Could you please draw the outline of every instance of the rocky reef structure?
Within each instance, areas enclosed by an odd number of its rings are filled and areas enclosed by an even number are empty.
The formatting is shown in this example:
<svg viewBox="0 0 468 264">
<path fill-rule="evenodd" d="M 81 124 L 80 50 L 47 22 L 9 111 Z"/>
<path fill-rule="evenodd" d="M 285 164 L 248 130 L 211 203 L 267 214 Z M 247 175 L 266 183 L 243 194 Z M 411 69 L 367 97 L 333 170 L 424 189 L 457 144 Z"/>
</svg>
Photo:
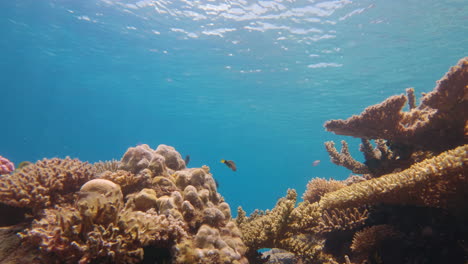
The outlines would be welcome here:
<svg viewBox="0 0 468 264">
<path fill-rule="evenodd" d="M 44 159 L 0 178 L 0 203 L 7 209 L 19 210 L 27 216 L 19 220 L 17 225 L 1 228 L 0 234 L 8 244 L 0 244 L 0 250 L 4 245 L 8 250 L 0 251 L 0 263 L 20 263 L 24 260 L 37 263 L 241 263 L 249 263 L 244 255 L 246 250 L 239 230 L 231 217 L 230 207 L 217 191 L 216 184 L 206 165 L 201 168 L 186 168 L 184 161 L 176 150 L 170 146 L 160 145 L 155 151 L 145 144 L 128 149 L 119 162 L 115 161 L 93 165 L 74 159 Z M 22 260 L 17 259 L 20 251 L 22 255 Z"/>
<path fill-rule="evenodd" d="M 271 263 L 271 253 L 263 256 L 256 251 L 262 248 L 278 248 L 294 253 L 295 259 L 288 257 L 289 263 L 398 263 L 465 263 L 468 258 L 468 207 L 466 200 L 468 183 L 468 57 L 460 60 L 438 83 L 434 91 L 424 95 L 417 107 L 413 88 L 407 89 L 407 95 L 392 96 L 380 104 L 369 107 L 361 114 L 345 120 L 333 120 L 325 123 L 325 128 L 337 134 L 362 138 L 361 150 L 364 154 L 365 162 L 359 162 L 350 155 L 347 143 L 343 140 L 341 151 L 336 150 L 333 142 L 327 142 L 326 147 L 333 162 L 363 176 L 354 175 L 344 181 L 314 179 L 310 181 L 303 196 L 304 201 L 296 205 L 296 192 L 289 189 L 287 196 L 279 200 L 273 210 L 255 211 L 249 218 L 241 208 L 236 220 L 242 232 L 250 263 Z M 408 100 L 408 112 L 401 111 Z"/>
</svg>

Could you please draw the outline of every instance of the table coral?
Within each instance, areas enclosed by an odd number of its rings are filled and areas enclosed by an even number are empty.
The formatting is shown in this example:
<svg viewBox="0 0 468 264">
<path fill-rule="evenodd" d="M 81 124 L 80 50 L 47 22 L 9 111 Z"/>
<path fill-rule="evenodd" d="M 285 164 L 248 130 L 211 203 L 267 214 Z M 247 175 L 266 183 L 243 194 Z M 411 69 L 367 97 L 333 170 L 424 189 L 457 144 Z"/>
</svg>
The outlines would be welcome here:
<svg viewBox="0 0 468 264">
<path fill-rule="evenodd" d="M 464 145 L 452 150 L 447 151 L 433 158 L 425 160 L 412 166 L 407 170 L 397 173 L 385 175 L 381 177 L 358 183 L 324 195 L 320 202 L 321 206 L 328 209 L 337 208 L 342 208 L 381 203 L 408 204 L 436 207 L 449 207 L 451 199 L 465 192 L 468 182 L 468 145 Z"/>
<path fill-rule="evenodd" d="M 248 218 L 243 210 L 238 211 L 237 222 L 242 232 L 244 241 L 248 248 L 247 255 L 254 264 L 267 262 L 254 252 L 262 248 L 281 248 L 293 253 L 304 263 L 427 263 L 428 258 L 443 263 L 465 263 L 467 254 L 466 236 L 468 238 L 466 193 L 468 189 L 468 147 L 467 143 L 468 75 L 468 57 L 459 61 L 458 65 L 451 68 L 432 93 L 424 95 L 419 106 L 415 103 L 414 88 L 407 89 L 407 94 L 390 97 L 381 104 L 369 107 L 360 115 L 344 120 L 332 120 L 325 124 L 327 130 L 343 135 L 359 137 L 363 140 L 360 149 L 364 154 L 365 162 L 360 162 L 351 157 L 347 144 L 343 140 L 341 152 L 336 149 L 333 142 L 327 142 L 326 147 L 333 162 L 365 177 L 353 175 L 348 180 L 340 181 L 331 188 L 326 180 L 312 180 L 307 187 L 303 202 L 295 206 L 295 196 L 293 191 L 288 191 L 287 197 L 279 200 L 274 209 L 263 212 L 256 211 Z M 409 100 L 409 112 L 401 111 Z"/>
<path fill-rule="evenodd" d="M 433 91 L 423 96 L 420 105 L 407 112 L 401 111 L 408 98 L 404 95 L 398 95 L 390 97 L 380 104 L 368 107 L 360 115 L 352 117 L 346 120 L 332 120 L 325 123 L 326 130 L 337 134 L 369 139 L 385 139 L 400 143 L 408 144 L 439 151 L 450 149 L 464 143 L 465 122 L 468 118 L 468 56 L 459 61 L 457 65 L 451 68 L 447 74 L 439 81 Z M 408 95 L 410 102 L 414 96 L 411 91 Z"/>
</svg>

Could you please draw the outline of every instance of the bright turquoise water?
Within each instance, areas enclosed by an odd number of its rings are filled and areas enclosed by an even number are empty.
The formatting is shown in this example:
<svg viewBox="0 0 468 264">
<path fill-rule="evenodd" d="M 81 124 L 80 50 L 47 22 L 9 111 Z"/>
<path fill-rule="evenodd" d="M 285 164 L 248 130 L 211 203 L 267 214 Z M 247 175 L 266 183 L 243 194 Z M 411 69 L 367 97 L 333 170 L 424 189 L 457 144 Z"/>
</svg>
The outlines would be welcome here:
<svg viewBox="0 0 468 264">
<path fill-rule="evenodd" d="M 2 126 L 0 133 L 0 154 L 17 163 L 24 160 L 35 161 L 44 157 L 69 156 L 92 162 L 120 158 L 128 147 L 147 142 L 154 149 L 159 144 L 173 145 L 183 156 L 190 153 L 192 166 L 209 165 L 220 186 L 219 190 L 234 210 L 241 205 L 249 212 L 256 208 L 272 208 L 278 198 L 285 195 L 287 188 L 295 188 L 301 196 L 307 182 L 313 177 L 344 179 L 350 172 L 331 164 L 323 145 L 324 141 L 345 139 L 324 131 L 322 125 L 327 120 L 347 117 L 361 112 L 366 106 L 378 103 L 390 95 L 401 93 L 408 87 L 415 87 L 418 93 L 432 90 L 437 80 L 462 57 L 468 55 L 468 1 L 401 1 L 348 1 L 298 1 L 290 0 L 250 1 L 244 0 L 228 1 L 206 0 L 193 1 L 40 0 L 0 1 L 0 74 Z M 232 159 L 238 164 L 238 171 L 234 173 L 220 163 L 219 159 Z M 357 140 L 347 139 L 356 158 L 361 159 Z M 319 166 L 310 166 L 314 160 L 322 160 Z"/>
</svg>

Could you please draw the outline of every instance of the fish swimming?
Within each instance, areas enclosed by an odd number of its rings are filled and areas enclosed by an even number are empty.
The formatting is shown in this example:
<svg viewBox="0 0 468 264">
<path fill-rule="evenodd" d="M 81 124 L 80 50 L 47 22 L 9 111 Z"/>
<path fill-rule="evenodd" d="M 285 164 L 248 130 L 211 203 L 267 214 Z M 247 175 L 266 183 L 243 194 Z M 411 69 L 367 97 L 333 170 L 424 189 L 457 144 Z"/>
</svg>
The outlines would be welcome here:
<svg viewBox="0 0 468 264">
<path fill-rule="evenodd" d="M 227 166 L 233 171 L 236 171 L 237 170 L 236 165 L 234 162 L 235 161 L 230 160 L 226 160 L 222 159 L 221 162 L 222 163 L 223 163 Z"/>
<path fill-rule="evenodd" d="M 320 160 L 316 160 L 312 162 L 312 166 L 314 166 L 314 167 L 319 165 L 321 161 Z"/>
<path fill-rule="evenodd" d="M 187 166 L 190 160 L 190 155 L 186 155 L 184 161 L 185 161 L 185 165 Z"/>
</svg>

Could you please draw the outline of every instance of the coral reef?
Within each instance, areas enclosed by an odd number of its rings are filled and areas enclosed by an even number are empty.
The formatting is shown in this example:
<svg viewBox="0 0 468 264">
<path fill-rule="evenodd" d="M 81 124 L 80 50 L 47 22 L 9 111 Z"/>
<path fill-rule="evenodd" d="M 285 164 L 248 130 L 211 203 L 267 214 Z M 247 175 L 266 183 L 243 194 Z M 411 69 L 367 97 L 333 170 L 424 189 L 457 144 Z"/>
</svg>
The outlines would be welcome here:
<svg viewBox="0 0 468 264">
<path fill-rule="evenodd" d="M 114 172 L 118 170 L 120 166 L 120 161 L 116 160 L 112 159 L 114 160 L 106 161 L 100 161 L 93 164 L 93 166 L 97 174 L 99 174 L 107 171 L 112 172 Z"/>
<path fill-rule="evenodd" d="M 304 263 L 465 263 L 468 256 L 467 243 L 468 231 L 468 206 L 465 201 L 468 188 L 468 143 L 467 139 L 468 107 L 468 58 L 464 58 L 439 81 L 434 91 L 423 96 L 420 105 L 416 106 L 413 88 L 406 89 L 407 95 L 392 96 L 381 104 L 369 107 L 360 116 L 354 116 L 347 120 L 334 120 L 326 122 L 325 127 L 336 134 L 360 137 L 362 141 L 360 149 L 365 158 L 365 162 L 359 162 L 350 155 L 347 143 L 343 140 L 341 152 L 336 149 L 333 142 L 326 142 L 326 148 L 333 162 L 363 176 L 352 175 L 345 181 L 328 181 L 324 179 L 314 179 L 309 182 L 303 197 L 304 201 L 295 206 L 295 196 L 292 190 L 288 191 L 288 196 L 279 200 L 276 206 L 271 211 L 255 212 L 248 218 L 241 209 L 236 220 L 242 232 L 250 263 L 265 263 L 269 261 L 254 252 L 262 248 L 279 248 L 295 254 L 295 262 Z M 408 99 L 409 111 L 403 113 L 402 108 Z"/>
<path fill-rule="evenodd" d="M 320 203 L 323 208 L 334 208 L 353 207 L 357 205 L 371 205 L 380 203 L 397 204 L 404 204 L 447 208 L 450 206 L 456 206 L 459 204 L 454 204 L 459 196 L 463 194 L 467 189 L 468 185 L 468 145 L 464 145 L 455 149 L 444 152 L 438 156 L 423 161 L 412 166 L 408 169 L 399 173 L 389 174 L 363 182 L 354 184 L 331 193 L 325 194 Z"/>
<path fill-rule="evenodd" d="M 237 218 L 233 220 L 229 206 L 217 191 L 217 186 L 208 166 L 188 169 L 181 155 L 172 147 L 160 144 L 155 151 L 145 144 L 129 148 L 120 161 L 103 162 L 91 164 L 74 159 L 46 159 L 19 168 L 0 177 L 0 213 L 15 216 L 7 221 L 0 221 L 0 263 L 7 263 L 172 263 L 176 264 L 207 263 L 224 264 L 287 263 L 335 264 L 342 263 L 465 263 L 468 258 L 468 205 L 465 200 L 468 187 L 468 58 L 464 58 L 439 81 L 433 92 L 424 95 L 417 106 L 413 88 L 408 88 L 405 95 L 392 96 L 379 105 L 369 107 L 360 115 L 344 120 L 329 120 L 324 127 L 337 134 L 358 137 L 362 140 L 360 151 L 364 154 L 365 162 L 359 162 L 350 155 L 347 143 L 343 140 L 341 151 L 336 150 L 333 142 L 326 142 L 326 148 L 333 162 L 363 176 L 352 175 L 344 181 L 313 179 L 308 183 L 302 202 L 297 203 L 297 192 L 289 188 L 286 197 L 279 199 L 273 209 L 264 211 L 255 210 L 249 217 L 239 206 Z M 258 250 L 265 248 L 276 249 L 262 255 Z M 408 100 L 409 111 L 401 111 Z M 18 253 L 25 257 L 20 262 L 17 257 Z"/>
<path fill-rule="evenodd" d="M 38 247 L 33 256 L 38 263 L 207 263 L 232 263 L 243 264 L 248 262 L 245 256 L 246 250 L 240 231 L 231 217 L 230 207 L 217 191 L 216 185 L 208 167 L 186 169 L 182 157 L 171 147 L 162 144 L 154 151 L 147 145 L 140 145 L 129 149 L 118 163 L 93 165 L 68 158 L 60 159 L 42 160 L 21 169 L 10 175 L 0 178 L 0 202 L 8 206 L 32 208 L 34 212 L 28 219 L 23 219 L 22 228 L 16 229 L 22 241 L 17 250 L 33 247 Z"/>
<path fill-rule="evenodd" d="M 434 91 L 424 95 L 419 106 L 415 107 L 413 91 L 407 93 L 410 100 L 410 112 L 401 111 L 407 100 L 405 95 L 392 96 L 380 104 L 366 108 L 364 112 L 358 116 L 354 116 L 346 120 L 332 120 L 325 123 L 326 129 L 337 134 L 369 139 L 386 139 L 396 143 L 407 144 L 429 150 L 444 151 L 466 143 L 464 139 L 464 133 L 468 112 L 467 84 L 468 80 L 468 57 L 460 60 L 456 66 L 452 67 L 449 71 L 438 83 Z"/>
<path fill-rule="evenodd" d="M 42 160 L 22 168 L 9 175 L 6 175 L 0 178 L 0 202 L 15 207 L 25 207 L 30 208 L 37 212 L 45 208 L 64 203 L 72 203 L 77 196 L 77 192 L 82 184 L 94 177 L 94 171 L 91 165 L 85 162 L 82 162 L 76 159 L 72 159 L 68 158 L 62 159 L 55 158 Z"/>
<path fill-rule="evenodd" d="M 345 184 L 340 181 L 332 180 L 334 179 L 328 180 L 320 178 L 316 178 L 314 179 L 313 179 L 307 184 L 306 191 L 301 198 L 305 201 L 309 201 L 307 202 L 312 203 L 319 201 L 324 194 L 338 190 L 346 186 Z"/>
<path fill-rule="evenodd" d="M 12 173 L 10 172 L 14 171 L 15 167 L 13 163 L 7 159 L 1 156 L 0 157 L 0 175 Z"/>
</svg>

